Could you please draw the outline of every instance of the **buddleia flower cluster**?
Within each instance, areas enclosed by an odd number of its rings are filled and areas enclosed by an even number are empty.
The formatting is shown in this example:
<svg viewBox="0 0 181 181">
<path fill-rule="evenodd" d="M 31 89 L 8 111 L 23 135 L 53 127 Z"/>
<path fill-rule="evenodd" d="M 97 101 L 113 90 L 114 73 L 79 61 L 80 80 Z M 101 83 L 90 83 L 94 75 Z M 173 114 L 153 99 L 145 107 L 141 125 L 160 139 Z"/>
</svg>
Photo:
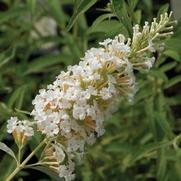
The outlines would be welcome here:
<svg viewBox="0 0 181 181">
<path fill-rule="evenodd" d="M 138 25 L 133 26 L 133 35 L 132 39 L 126 38 L 121 33 L 112 39 L 109 38 L 99 43 L 101 47 L 88 49 L 78 65 L 69 66 L 66 72 L 62 71 L 56 78 L 56 80 L 45 89 L 41 89 L 33 101 L 34 108 L 31 114 L 34 120 L 30 125 L 27 121 L 18 121 L 17 118 L 11 118 L 8 122 L 8 132 L 20 132 L 27 136 L 33 136 L 31 124 L 36 125 L 36 129 L 51 140 L 44 149 L 43 156 L 48 166 L 59 174 L 60 177 L 64 177 L 67 181 L 74 179 L 74 159 L 77 154 L 82 156 L 85 150 L 87 144 L 91 145 L 95 143 L 97 137 L 101 136 L 105 133 L 104 126 L 105 119 L 111 116 L 118 107 L 119 99 L 125 99 L 131 102 L 137 89 L 135 80 L 134 69 L 148 71 L 154 63 L 155 59 L 153 52 L 157 51 L 162 46 L 162 39 L 172 34 L 173 24 L 171 20 L 171 14 L 166 14 L 160 16 L 159 20 L 154 19 L 152 23 L 145 22 L 143 28 Z"/>
</svg>

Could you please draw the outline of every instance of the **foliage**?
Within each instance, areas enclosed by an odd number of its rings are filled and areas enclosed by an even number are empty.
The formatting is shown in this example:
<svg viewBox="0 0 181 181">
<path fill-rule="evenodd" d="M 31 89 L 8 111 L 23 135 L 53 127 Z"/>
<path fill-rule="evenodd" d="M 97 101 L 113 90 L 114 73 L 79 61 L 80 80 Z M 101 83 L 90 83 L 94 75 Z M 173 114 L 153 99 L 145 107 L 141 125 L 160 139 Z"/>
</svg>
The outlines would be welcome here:
<svg viewBox="0 0 181 181">
<path fill-rule="evenodd" d="M 16 146 L 12 145 L 11 138 L 6 133 L 6 119 L 13 115 L 24 119 L 29 118 L 29 114 L 26 110 L 31 111 L 32 107 L 31 102 L 39 89 L 44 87 L 53 80 L 56 75 L 68 65 L 76 63 L 88 48 L 97 45 L 97 42 L 102 40 L 108 37 L 112 37 L 119 33 L 123 33 L 127 37 L 131 35 L 132 25 L 142 22 L 146 19 L 151 20 L 156 11 L 158 15 L 168 10 L 168 5 L 159 5 L 154 10 L 153 3 L 149 0 L 130 0 L 126 1 L 122 0 L 113 0 L 106 5 L 103 9 L 96 9 L 99 14 L 95 19 L 89 17 L 94 14 L 96 0 L 68 1 L 70 0 L 50 0 L 40 1 L 31 0 L 23 1 L 19 0 L 13 1 L 9 0 L 5 0 L 0 3 L 1 12 L 0 13 L 0 74 L 0 141 L 4 140 L 14 151 Z M 181 28 L 179 21 L 173 37 L 165 42 L 166 48 L 163 54 L 157 56 L 156 64 L 149 74 L 139 73 L 138 91 L 132 104 L 121 102 L 119 110 L 112 118 L 107 120 L 106 127 L 106 134 L 101 138 L 97 144 L 88 148 L 84 161 L 80 161 L 77 180 L 108 180 L 141 181 L 145 180 L 174 181 L 181 180 L 180 167 L 181 169 L 180 140 L 180 133 L 181 129 L 180 120 L 180 116 L 181 96 L 179 91 L 181 78 L 181 52 L 180 44 L 181 36 Z M 44 17 L 50 17 L 56 22 L 56 33 L 45 35 L 36 25 Z M 4 180 L 13 169 L 15 164 L 7 154 L 2 159 L 0 163 L 0 180 Z M 28 142 L 30 150 L 24 150 L 25 155 L 39 143 L 40 138 L 37 134 L 37 138 Z M 18 173 L 17 178 L 23 177 L 28 181 L 27 170 Z M 49 177 L 42 176 L 38 179 L 44 178 L 47 180 L 56 180 L 55 175 L 49 172 Z M 4 149 L 8 149 L 9 154 L 14 157 L 11 149 L 3 145 Z M 40 171 L 47 173 L 47 171 L 39 168 Z M 39 173 L 32 170 L 32 173 Z M 66 9 L 70 8 L 70 12 Z"/>
</svg>

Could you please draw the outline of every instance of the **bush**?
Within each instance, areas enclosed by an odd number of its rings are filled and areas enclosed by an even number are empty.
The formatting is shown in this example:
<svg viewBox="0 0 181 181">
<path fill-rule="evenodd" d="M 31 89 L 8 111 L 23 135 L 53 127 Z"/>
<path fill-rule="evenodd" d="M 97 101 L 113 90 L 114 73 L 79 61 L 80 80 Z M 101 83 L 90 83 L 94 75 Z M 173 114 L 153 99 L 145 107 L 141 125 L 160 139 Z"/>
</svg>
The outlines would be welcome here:
<svg viewBox="0 0 181 181">
<path fill-rule="evenodd" d="M 1 160 L 0 165 L 0 180 L 4 181 L 16 167 L 16 161 L 9 156 L 15 157 L 14 152 L 18 154 L 18 150 L 12 136 L 7 133 L 7 120 L 12 116 L 25 120 L 33 120 L 29 113 L 33 110 L 32 101 L 37 94 L 39 89 L 43 89 L 54 80 L 61 70 L 66 70 L 66 67 L 78 63 L 80 59 L 89 48 L 98 46 L 98 42 L 100 42 L 107 38 L 112 38 L 121 33 L 127 38 L 132 37 L 133 33 L 132 27 L 136 24 L 144 25 L 145 20 L 151 22 L 154 17 L 160 18 L 160 15 L 171 10 L 168 1 L 166 5 L 158 1 L 144 0 L 128 0 L 130 1 L 118 0 L 107 1 L 99 0 L 84 0 L 80 1 L 58 0 L 29 0 L 25 1 L 19 0 L 5 0 L 0 3 L 0 48 L 1 52 L 0 57 L 0 142 L 1 140 L 0 149 L 8 153 L 0 155 Z M 86 154 L 82 158 L 80 154 L 76 158 L 76 180 L 82 180 L 86 181 L 93 180 L 104 180 L 145 181 L 149 180 L 168 181 L 177 181 L 181 180 L 180 168 L 181 168 L 180 142 L 181 138 L 180 112 L 181 100 L 180 89 L 181 73 L 181 50 L 180 45 L 181 41 L 180 26 L 179 20 L 174 30 L 174 36 L 163 41 L 161 37 L 157 43 L 164 42 L 164 49 L 153 53 L 156 58 L 154 66 L 149 72 L 145 71 L 145 66 L 133 69 L 137 79 L 137 91 L 131 104 L 124 97 L 120 102 L 116 111 L 105 123 L 105 135 L 98 138 L 97 143 L 85 149 Z M 21 171 L 15 176 L 14 180 L 61 180 L 53 170 L 43 167 L 31 165 L 39 158 L 42 150 L 34 155 L 27 169 Z M 23 160 L 29 155 L 42 140 L 42 135 L 36 131 L 34 138 L 26 142 L 26 147 L 21 148 L 21 154 L 18 159 Z M 141 54 L 136 61 L 143 58 L 145 54 Z M 130 58 L 133 64 L 141 62 L 135 62 L 134 58 Z M 167 33 L 168 29 L 161 33 Z M 18 143 L 17 137 L 13 135 Z"/>
</svg>

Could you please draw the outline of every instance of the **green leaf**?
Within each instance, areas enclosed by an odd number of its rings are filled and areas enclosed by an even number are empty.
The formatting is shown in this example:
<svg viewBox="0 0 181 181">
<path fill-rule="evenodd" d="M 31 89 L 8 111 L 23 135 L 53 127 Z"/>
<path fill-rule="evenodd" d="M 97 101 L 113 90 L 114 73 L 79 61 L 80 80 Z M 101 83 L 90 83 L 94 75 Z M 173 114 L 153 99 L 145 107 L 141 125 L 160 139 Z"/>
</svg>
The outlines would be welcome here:
<svg viewBox="0 0 181 181">
<path fill-rule="evenodd" d="M 31 167 L 31 169 L 34 169 L 42 172 L 49 176 L 51 177 L 49 178 L 51 178 L 55 181 L 63 181 L 64 179 L 59 177 L 58 174 L 46 167 L 41 166 L 37 166 L 35 167 Z"/>
<path fill-rule="evenodd" d="M 15 108 L 15 110 L 16 112 L 28 115 L 31 115 L 31 112 L 27 112 L 29 111 L 22 110 Z"/>
<path fill-rule="evenodd" d="M 81 0 L 81 1 L 77 7 L 76 8 L 74 12 L 74 13 L 69 21 L 69 22 L 66 29 L 67 29 L 68 32 L 72 27 L 77 19 L 79 15 L 85 12 L 98 1 L 96 0 Z"/>
<path fill-rule="evenodd" d="M 181 101 L 181 95 L 176 95 L 178 96 L 174 96 L 166 98 L 166 101 L 169 106 L 173 106 L 180 105 Z"/>
<path fill-rule="evenodd" d="M 25 75 L 29 74 L 42 72 L 46 71 L 46 68 L 49 68 L 51 66 L 66 62 L 71 60 L 71 57 L 65 54 L 49 54 L 33 60 L 30 64 L 29 62 L 27 69 L 24 73 Z"/>
<path fill-rule="evenodd" d="M 65 26 L 66 17 L 62 9 L 61 2 L 62 1 L 56 0 L 48 0 L 48 2 L 50 6 L 52 11 L 51 12 L 51 13 L 55 19 L 58 23 L 58 25 L 62 28 L 66 27 Z"/>
<path fill-rule="evenodd" d="M 171 137 L 172 132 L 171 129 L 170 124 L 169 126 L 168 118 L 165 117 L 164 112 L 163 114 L 160 110 L 160 112 L 156 112 L 154 113 L 155 119 L 156 120 L 158 124 L 161 129 L 160 131 L 159 129 L 159 134 L 162 129 L 164 133 L 164 134 L 168 136 L 169 137 Z"/>
<path fill-rule="evenodd" d="M 7 132 L 7 128 L 6 130 L 7 126 L 7 122 L 4 122 L 0 129 L 0 141 L 2 141 L 4 137 Z"/>
<path fill-rule="evenodd" d="M 10 61 L 10 60 L 14 58 L 15 54 L 15 50 L 14 48 L 10 56 L 6 57 L 5 56 L 3 60 L 0 60 L 0 68 L 4 67 L 2 66 L 6 64 Z"/>
<path fill-rule="evenodd" d="M 24 13 L 28 12 L 26 11 L 28 10 L 24 7 L 16 7 L 14 8 L 13 8 L 9 10 L 4 12 L 0 12 L 0 24 L 2 24 L 6 22 L 12 20 L 10 19 L 16 18 L 23 14 Z"/>
<path fill-rule="evenodd" d="M 161 65 L 160 71 L 165 72 L 166 72 L 174 68 L 177 64 L 177 62 L 172 62 L 165 64 L 162 66 Z"/>
<path fill-rule="evenodd" d="M 157 125 L 158 123 L 157 129 L 159 130 L 158 132 L 159 138 L 160 140 L 163 134 L 163 137 L 167 136 L 168 138 L 172 138 L 172 132 L 169 122 L 169 120 L 166 114 L 166 109 L 167 109 L 164 95 L 162 94 L 164 93 L 160 93 L 157 97 L 157 99 L 155 100 L 156 112 L 155 110 L 154 115 Z M 158 128 L 160 127 L 161 129 Z"/>
<path fill-rule="evenodd" d="M 115 153 L 124 153 L 129 154 L 134 152 L 135 151 L 133 145 L 126 143 L 119 143 L 115 142 L 117 143 L 112 143 L 109 145 L 108 146 L 105 150 L 108 152 Z"/>
<path fill-rule="evenodd" d="M 130 7 L 133 11 L 138 3 L 138 0 L 128 0 L 129 7 Z"/>
<path fill-rule="evenodd" d="M 177 51 L 173 50 L 166 50 L 166 52 L 165 50 L 163 54 L 169 57 L 173 58 L 173 59 L 181 62 L 181 53 L 180 55 Z"/>
<path fill-rule="evenodd" d="M 163 147 L 160 152 L 159 155 L 159 162 L 158 166 L 157 175 L 158 180 L 162 180 L 165 181 L 166 174 L 167 170 L 167 161 L 165 151 L 166 153 L 166 149 L 167 148 Z"/>
<path fill-rule="evenodd" d="M 166 50 L 171 50 L 179 52 L 181 52 L 181 45 L 180 47 L 181 42 L 181 38 L 180 33 L 177 37 L 173 37 L 169 39 L 165 42 L 165 46 Z"/>
<path fill-rule="evenodd" d="M 137 10 L 136 12 L 135 10 L 134 16 L 135 22 L 136 24 L 140 24 L 141 20 L 141 15 L 142 11 L 141 10 Z"/>
<path fill-rule="evenodd" d="M 7 105 L 5 103 L 1 102 L 0 103 L 0 113 L 1 117 L 3 117 L 7 118 L 9 116 L 13 114 L 12 108 L 11 110 L 8 106 L 7 108 Z"/>
<path fill-rule="evenodd" d="M 86 34 L 86 30 L 88 29 L 87 20 L 85 14 L 81 14 L 83 15 L 80 15 L 77 21 L 78 27 L 78 29 L 81 35 L 82 32 L 83 35 Z"/>
<path fill-rule="evenodd" d="M 1 181 L 5 181 L 8 176 L 9 175 L 11 174 L 14 169 L 15 169 L 17 164 L 15 160 L 8 156 L 10 155 L 7 154 L 1 159 L 0 164 L 1 171 L 0 174 L 0 179 Z"/>
<path fill-rule="evenodd" d="M 19 109 L 21 109 L 25 95 L 25 93 L 27 89 L 27 85 L 23 85 L 21 86 L 16 89 L 15 90 L 12 94 L 10 98 L 9 99 L 8 103 L 8 107 L 13 108 L 13 106 L 15 106 Z"/>
<path fill-rule="evenodd" d="M 159 18 L 161 14 L 163 14 L 167 12 L 168 12 L 169 6 L 168 2 L 167 4 L 162 5 L 159 10 L 157 14 L 157 18 Z"/>
<path fill-rule="evenodd" d="M 157 134 L 156 125 L 154 117 L 154 113 L 153 106 L 154 106 L 153 103 L 153 99 L 151 96 L 150 98 L 146 100 L 145 109 L 146 114 L 149 127 L 152 133 L 155 140 L 157 140 L 157 136 L 158 138 Z"/>
<path fill-rule="evenodd" d="M 132 163 L 142 158 L 147 156 L 148 153 L 149 155 L 149 153 L 157 150 L 163 147 L 164 146 L 170 145 L 172 143 L 169 141 L 162 141 L 160 142 L 150 143 L 150 144 L 139 146 L 139 147 L 135 152 L 133 156 Z"/>
<path fill-rule="evenodd" d="M 16 108 L 19 109 L 21 109 L 23 105 L 24 100 L 26 93 L 28 87 L 26 86 L 27 85 L 23 86 L 18 99 Z"/>
<path fill-rule="evenodd" d="M 37 146 L 38 144 L 39 146 L 39 144 L 43 139 L 43 135 L 35 129 L 34 130 L 35 133 L 33 133 L 37 136 L 32 137 L 34 138 L 29 140 L 30 149 L 33 151 Z M 38 150 L 35 154 L 37 158 L 40 158 L 42 153 L 42 152 L 41 148 L 40 150 Z"/>
<path fill-rule="evenodd" d="M 169 79 L 165 86 L 163 87 L 166 89 L 170 88 L 171 87 L 180 82 L 181 82 L 181 76 L 179 75 L 177 76 L 176 76 L 173 78 Z"/>
<path fill-rule="evenodd" d="M 145 9 L 144 10 L 149 13 L 152 13 L 153 7 L 153 5 L 152 0 L 143 0 L 143 2 L 142 2 L 144 6 Z"/>
<path fill-rule="evenodd" d="M 129 36 L 133 35 L 132 34 L 132 25 L 130 17 L 129 18 L 128 14 L 125 1 L 123 0 L 112 0 L 112 3 L 113 9 L 115 13 L 120 21 L 126 28 L 129 33 Z"/>
<path fill-rule="evenodd" d="M 94 26 L 92 26 L 88 29 L 87 33 L 89 34 L 87 35 L 98 33 L 103 33 L 107 36 L 112 37 L 110 36 L 114 36 L 120 33 L 123 33 L 127 38 L 128 36 L 127 31 L 124 26 L 125 25 L 123 25 L 116 20 L 105 20 L 100 23 Z"/>
<path fill-rule="evenodd" d="M 27 3 L 29 9 L 30 9 L 32 17 L 34 14 L 35 16 L 36 4 L 36 0 L 28 0 Z"/>
<path fill-rule="evenodd" d="M 114 15 L 110 13 L 106 14 L 104 14 L 100 16 L 93 22 L 92 27 L 96 27 L 98 25 L 103 21 L 106 19 L 109 19 L 109 21 L 111 17 L 114 17 Z"/>
<path fill-rule="evenodd" d="M 73 36 L 71 34 L 67 33 L 65 36 L 65 41 L 67 44 L 71 53 L 73 58 L 74 58 L 75 61 L 78 61 L 81 57 L 83 55 L 80 48 L 79 49 L 79 45 L 77 39 Z"/>
<path fill-rule="evenodd" d="M 18 162 L 14 153 L 7 145 L 2 142 L 0 142 L 0 150 L 4 151 L 5 152 L 11 156 L 12 157 Z"/>
</svg>

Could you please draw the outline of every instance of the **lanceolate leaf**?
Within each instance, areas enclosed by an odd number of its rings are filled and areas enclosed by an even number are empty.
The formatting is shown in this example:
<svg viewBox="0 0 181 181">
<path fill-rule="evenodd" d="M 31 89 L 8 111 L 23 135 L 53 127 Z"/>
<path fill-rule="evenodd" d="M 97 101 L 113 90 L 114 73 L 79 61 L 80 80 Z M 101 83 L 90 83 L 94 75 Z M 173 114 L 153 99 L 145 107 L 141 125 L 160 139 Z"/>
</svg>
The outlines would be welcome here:
<svg viewBox="0 0 181 181">
<path fill-rule="evenodd" d="M 46 55 L 39 58 L 35 59 L 30 63 L 29 64 L 27 68 L 27 69 L 24 74 L 30 74 L 42 72 L 46 71 L 46 69 L 54 65 L 61 64 L 59 63 L 64 63 L 68 61 L 70 61 L 71 57 L 65 54 L 48 54 L 50 55 Z"/>
<path fill-rule="evenodd" d="M 168 12 L 169 6 L 168 2 L 167 4 L 165 4 L 162 6 L 160 8 L 157 14 L 157 17 L 160 17 L 161 14 Z"/>
<path fill-rule="evenodd" d="M 174 50 L 167 50 L 164 52 L 164 56 L 165 55 L 174 59 L 174 60 L 181 61 L 181 53 Z"/>
<path fill-rule="evenodd" d="M 39 166 L 35 166 L 37 167 L 33 167 L 31 168 L 42 172 L 46 174 L 51 177 L 54 181 L 63 181 L 63 179 L 58 176 L 58 173 L 56 173 L 48 168 L 47 167 Z"/>
<path fill-rule="evenodd" d="M 170 62 L 172 63 L 168 63 L 164 65 L 160 68 L 160 71 L 166 72 L 174 68 L 175 66 L 176 68 L 177 62 Z"/>
<path fill-rule="evenodd" d="M 14 106 L 12 105 L 17 105 L 17 108 L 20 109 L 21 109 L 23 102 L 23 98 L 24 98 L 27 87 L 27 85 L 23 85 L 21 86 L 16 89 L 15 90 L 12 94 L 10 98 L 9 99 L 8 103 L 8 107 L 12 108 Z"/>
<path fill-rule="evenodd" d="M 155 151 L 163 147 L 163 146 L 167 146 L 171 144 L 171 142 L 169 141 L 160 141 L 162 142 L 157 142 L 148 144 L 146 145 L 140 146 L 140 149 L 139 147 L 133 156 L 133 158 L 132 162 L 134 162 L 142 158 L 147 156 L 147 154 L 153 151 Z"/>
<path fill-rule="evenodd" d="M 166 148 L 164 147 L 163 146 L 159 154 L 160 159 L 159 157 L 159 162 L 157 174 L 158 180 L 167 180 L 165 179 L 166 175 L 167 162 L 166 153 Z"/>
<path fill-rule="evenodd" d="M 83 13 L 89 9 L 89 8 L 95 4 L 97 0 L 81 0 L 80 4 L 79 4 L 70 20 L 68 25 L 67 26 L 67 31 L 69 31 L 72 27 L 79 15 Z"/>
<path fill-rule="evenodd" d="M 90 34 L 99 33 L 103 33 L 108 36 L 115 36 L 115 34 L 123 33 L 126 37 L 128 36 L 126 28 L 119 22 L 116 20 L 111 20 L 113 21 L 107 20 L 102 21 L 101 23 L 94 25 L 90 27 L 87 33 L 90 35 Z"/>
<path fill-rule="evenodd" d="M 5 144 L 1 142 L 0 143 L 0 150 L 4 151 L 5 152 L 15 159 L 17 161 L 16 157 L 13 151 Z"/>
<path fill-rule="evenodd" d="M 15 49 L 13 49 L 11 55 L 7 57 L 6 57 L 2 60 L 0 60 L 0 68 L 2 68 L 4 64 L 5 65 L 6 64 L 14 57 L 15 53 Z"/>
<path fill-rule="evenodd" d="M 178 83 L 181 82 L 181 76 L 179 75 L 177 76 L 176 76 L 168 81 L 164 88 L 166 89 L 171 87 L 172 86 L 173 86 Z"/>
<path fill-rule="evenodd" d="M 110 13 L 106 14 L 105 14 L 101 16 L 100 16 L 93 22 L 92 26 L 95 26 L 100 24 L 100 23 L 106 19 L 111 19 L 109 18 L 114 17 L 114 15 Z"/>
<path fill-rule="evenodd" d="M 61 5 L 61 1 L 57 0 L 50 0 L 48 1 L 52 11 L 51 12 L 53 16 L 58 23 L 59 26 L 63 28 L 64 28 L 65 24 L 65 22 L 66 18 L 64 13 L 63 12 Z"/>
<path fill-rule="evenodd" d="M 12 160 L 11 156 L 10 158 L 8 154 L 7 154 L 1 159 L 0 164 L 0 171 L 1 169 L 0 174 L 0 179 L 1 181 L 5 181 L 9 174 L 10 175 L 12 172 L 16 167 L 16 161 L 14 160 Z"/>
<path fill-rule="evenodd" d="M 2 102 L 0 102 L 0 115 L 1 117 L 5 117 L 5 118 L 13 114 L 12 108 L 11 110 L 8 106 L 7 108 L 7 105 Z"/>
<path fill-rule="evenodd" d="M 120 21 L 127 29 L 129 33 L 130 36 L 132 33 L 132 26 L 130 16 L 129 18 L 128 13 L 126 8 L 126 4 L 124 0 L 112 0 L 113 9 L 115 13 Z"/>
<path fill-rule="evenodd" d="M 6 133 L 6 129 L 7 123 L 5 121 L 2 126 L 0 128 L 0 142 L 4 137 L 4 136 Z"/>
</svg>

